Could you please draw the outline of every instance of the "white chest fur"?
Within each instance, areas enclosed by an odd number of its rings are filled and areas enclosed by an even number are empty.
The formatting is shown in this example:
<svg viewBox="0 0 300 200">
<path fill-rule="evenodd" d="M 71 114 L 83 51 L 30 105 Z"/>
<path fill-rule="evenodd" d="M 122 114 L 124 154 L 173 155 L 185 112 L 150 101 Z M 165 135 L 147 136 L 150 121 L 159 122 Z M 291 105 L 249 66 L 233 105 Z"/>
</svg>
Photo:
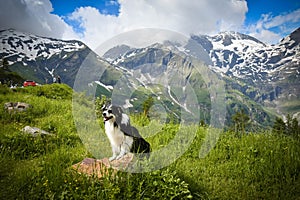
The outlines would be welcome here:
<svg viewBox="0 0 300 200">
<path fill-rule="evenodd" d="M 111 161 L 115 159 L 118 159 L 122 157 L 129 152 L 133 143 L 133 138 L 129 136 L 124 135 L 124 134 L 120 129 L 119 127 L 114 125 L 114 123 L 110 121 L 106 121 L 105 124 L 105 131 L 108 138 L 111 144 L 113 153 L 113 156 L 108 159 Z"/>
<path fill-rule="evenodd" d="M 119 146 L 123 143 L 124 137 L 124 135 L 118 127 L 115 127 L 113 122 L 109 121 L 105 122 L 105 131 L 108 138 L 110 142 L 113 146 Z"/>
</svg>

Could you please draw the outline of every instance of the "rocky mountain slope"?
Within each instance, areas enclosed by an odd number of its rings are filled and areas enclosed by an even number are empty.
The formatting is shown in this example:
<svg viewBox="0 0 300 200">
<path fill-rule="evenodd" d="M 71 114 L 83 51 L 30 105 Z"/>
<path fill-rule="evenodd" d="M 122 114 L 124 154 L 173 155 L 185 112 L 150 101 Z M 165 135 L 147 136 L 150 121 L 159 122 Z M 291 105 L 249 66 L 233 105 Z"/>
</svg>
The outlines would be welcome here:
<svg viewBox="0 0 300 200">
<path fill-rule="evenodd" d="M 214 36 L 196 35 L 191 36 L 190 40 L 184 47 L 169 41 L 163 44 L 154 44 L 148 47 L 136 49 L 122 44 L 107 51 L 102 58 L 98 56 L 82 42 L 76 41 L 66 41 L 41 37 L 12 30 L 0 31 L 0 58 L 7 60 L 11 71 L 17 72 L 26 79 L 32 79 L 41 83 L 51 83 L 54 76 L 59 75 L 63 82 L 73 86 L 78 71 L 83 65 L 89 77 L 80 77 L 77 85 L 84 85 L 97 86 L 97 93 L 111 95 L 112 89 L 119 87 L 118 83 L 122 77 L 130 81 L 123 84 L 130 91 L 135 91 L 130 98 L 123 99 L 127 108 L 132 106 L 142 109 L 141 103 L 146 100 L 150 93 L 168 109 L 178 115 L 175 110 L 181 109 L 187 112 L 192 108 L 187 107 L 188 100 L 186 96 L 181 96 L 189 82 L 192 88 L 201 88 L 195 94 L 203 115 L 199 117 L 207 121 L 210 117 L 211 101 L 211 96 L 204 79 L 193 68 L 193 63 L 188 60 L 189 55 L 198 52 L 199 59 L 217 74 L 222 76 L 226 83 L 225 87 L 227 92 L 226 99 L 227 113 L 226 120 L 230 121 L 231 115 L 241 109 L 245 109 L 255 123 L 270 125 L 275 113 L 284 115 L 288 113 L 297 116 L 300 112 L 299 90 L 300 61 L 300 28 L 284 38 L 277 45 L 267 45 L 250 36 L 234 32 L 224 32 Z M 171 76 L 170 83 L 163 87 L 149 86 L 150 83 L 157 82 L 163 85 L 159 80 L 164 79 Z M 179 74 L 185 81 L 175 84 L 178 78 L 175 74 Z M 197 43 L 201 48 L 196 49 L 193 43 Z M 180 98 L 176 98 L 172 91 L 178 94 Z"/>
<path fill-rule="evenodd" d="M 218 73 L 210 74 L 209 66 L 205 64 L 207 62 L 200 63 L 194 62 L 181 50 L 185 49 L 184 52 L 190 52 L 188 45 L 180 46 L 180 51 L 175 49 L 178 46 L 171 46 L 168 42 L 168 46 L 155 44 L 144 48 L 136 49 L 132 49 L 121 56 L 114 59 L 111 63 L 134 75 L 134 79 L 140 81 L 133 86 L 138 91 L 140 86 L 145 86 L 146 89 L 139 91 L 139 100 L 143 95 L 143 100 L 146 100 L 147 94 L 163 101 L 157 102 L 175 113 L 175 116 L 180 116 L 180 110 L 187 111 L 184 116 L 188 116 L 189 111 L 195 111 L 200 110 L 200 119 L 206 123 L 210 123 L 215 120 L 220 122 L 224 120 L 227 126 L 230 124 L 232 114 L 243 109 L 250 115 L 253 124 L 259 124 L 265 126 L 271 125 L 273 115 L 262 107 L 263 106 L 246 96 L 238 90 L 230 87 L 233 84 L 240 85 L 241 83 L 230 78 L 223 78 L 225 81 L 224 85 L 218 81 Z M 218 98 L 222 102 L 215 103 L 211 100 L 216 98 L 216 93 L 222 94 L 222 86 L 225 92 L 224 97 Z M 132 106 L 136 108 L 140 102 L 131 99 Z M 192 105 L 197 104 L 197 107 L 188 107 L 185 105 Z M 115 88 L 115 89 L 124 91 L 124 89 Z M 195 99 L 190 98 L 195 94 Z M 162 100 L 161 96 L 167 97 Z M 216 113 L 211 111 L 217 109 Z M 221 84 L 219 88 L 217 84 Z M 177 97 L 176 101 L 173 97 Z"/>
<path fill-rule="evenodd" d="M 300 27 L 275 45 L 267 45 L 256 39 L 250 36 L 234 32 L 224 32 L 215 36 L 195 35 L 191 36 L 191 39 L 201 45 L 210 57 L 212 63 L 208 63 L 210 68 L 217 73 L 222 75 L 226 83 L 226 88 L 228 92 L 228 98 L 239 99 L 248 99 L 259 105 L 263 106 L 266 111 L 260 111 L 258 115 L 268 116 L 267 111 L 276 114 L 282 115 L 291 114 L 295 117 L 299 117 L 300 105 L 300 77 L 300 45 L 299 41 L 300 35 Z M 108 60 L 117 65 L 133 71 L 139 66 L 149 63 L 160 62 L 161 65 L 167 65 L 168 59 L 157 58 L 158 52 L 161 48 L 155 45 L 142 49 L 135 49 L 121 45 L 110 50 L 103 56 Z M 178 47 L 178 44 L 169 43 L 165 45 L 170 49 L 174 48 L 188 55 L 192 51 L 186 46 L 182 46 Z M 228 105 L 230 108 L 239 109 L 244 106 Z M 247 106 L 246 110 L 253 112 L 251 103 Z"/>
<path fill-rule="evenodd" d="M 284 38 L 276 45 L 266 45 L 252 37 L 237 33 L 231 32 L 222 33 L 213 37 L 206 36 L 202 37 L 193 36 L 193 38 L 201 44 L 209 54 L 213 62 L 213 70 L 220 72 L 233 80 L 237 80 L 245 85 L 230 84 L 232 88 L 237 89 L 252 99 L 273 110 L 280 114 L 285 114 L 289 113 L 299 118 L 300 96 L 299 98 L 300 90 L 300 28 L 299 28 Z"/>
<path fill-rule="evenodd" d="M 39 83 L 52 83 L 53 76 L 60 76 L 63 82 L 72 86 L 79 67 L 86 57 L 88 55 L 94 53 L 85 44 L 79 41 L 66 41 L 50 38 L 42 37 L 27 33 L 25 33 L 10 29 L 11 30 L 6 30 L 0 31 L 0 59 L 6 59 L 9 65 L 9 69 L 18 73 L 26 79 L 32 79 Z M 93 57 L 98 57 L 95 53 Z"/>
<path fill-rule="evenodd" d="M 288 65 L 299 65 L 300 46 L 299 43 L 300 28 L 299 28 L 275 45 L 267 45 L 250 36 L 234 32 L 224 32 L 212 37 L 208 36 L 193 36 L 191 37 L 201 44 L 209 54 L 214 64 L 213 65 L 214 70 L 221 72 L 231 77 L 238 78 L 250 83 L 267 83 L 284 77 L 273 76 L 275 74 L 280 72 L 285 74 L 294 73 L 299 77 L 299 70 L 294 67 L 285 67 Z"/>
</svg>

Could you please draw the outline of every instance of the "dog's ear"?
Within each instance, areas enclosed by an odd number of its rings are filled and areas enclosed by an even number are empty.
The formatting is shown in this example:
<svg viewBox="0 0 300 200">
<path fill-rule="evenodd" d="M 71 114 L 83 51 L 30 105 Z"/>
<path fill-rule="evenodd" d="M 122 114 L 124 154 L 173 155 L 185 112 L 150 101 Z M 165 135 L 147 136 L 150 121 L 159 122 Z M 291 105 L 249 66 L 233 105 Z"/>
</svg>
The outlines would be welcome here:
<svg viewBox="0 0 300 200">
<path fill-rule="evenodd" d="M 106 104 L 104 104 L 101 108 L 101 109 L 103 112 L 106 108 Z"/>
<path fill-rule="evenodd" d="M 121 124 L 123 124 L 127 126 L 128 125 L 130 125 L 130 120 L 128 115 L 124 113 L 123 112 L 121 120 Z"/>
<path fill-rule="evenodd" d="M 122 107 L 116 106 L 111 106 L 108 108 L 111 108 L 113 113 L 116 115 L 121 115 L 123 112 L 121 108 Z"/>
<path fill-rule="evenodd" d="M 122 109 L 120 108 L 122 107 L 117 107 L 117 112 L 121 114 L 123 113 Z"/>
<path fill-rule="evenodd" d="M 122 109 L 118 106 L 110 106 L 111 109 L 113 114 L 115 115 L 116 122 L 119 124 L 121 123 L 122 115 Z"/>
</svg>

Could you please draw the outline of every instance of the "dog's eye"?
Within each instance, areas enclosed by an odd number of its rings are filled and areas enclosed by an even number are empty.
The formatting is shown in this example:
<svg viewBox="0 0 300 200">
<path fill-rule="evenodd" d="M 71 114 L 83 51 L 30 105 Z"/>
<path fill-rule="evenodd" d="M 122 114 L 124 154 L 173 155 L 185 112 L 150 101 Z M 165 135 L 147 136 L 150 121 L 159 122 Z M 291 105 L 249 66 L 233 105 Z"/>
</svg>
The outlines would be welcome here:
<svg viewBox="0 0 300 200">
<path fill-rule="evenodd" d="M 108 110 L 108 114 L 109 112 L 111 115 L 112 111 L 113 110 Z"/>
</svg>

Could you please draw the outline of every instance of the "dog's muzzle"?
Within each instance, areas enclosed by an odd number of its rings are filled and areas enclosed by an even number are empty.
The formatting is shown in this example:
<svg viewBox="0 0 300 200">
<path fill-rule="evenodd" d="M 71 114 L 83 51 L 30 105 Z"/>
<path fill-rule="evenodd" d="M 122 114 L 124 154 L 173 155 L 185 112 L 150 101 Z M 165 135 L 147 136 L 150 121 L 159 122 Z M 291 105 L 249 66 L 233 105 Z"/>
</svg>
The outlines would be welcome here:
<svg viewBox="0 0 300 200">
<path fill-rule="evenodd" d="M 103 117 L 104 121 L 107 121 L 113 118 L 113 116 L 107 116 L 106 113 L 103 113 Z"/>
</svg>

